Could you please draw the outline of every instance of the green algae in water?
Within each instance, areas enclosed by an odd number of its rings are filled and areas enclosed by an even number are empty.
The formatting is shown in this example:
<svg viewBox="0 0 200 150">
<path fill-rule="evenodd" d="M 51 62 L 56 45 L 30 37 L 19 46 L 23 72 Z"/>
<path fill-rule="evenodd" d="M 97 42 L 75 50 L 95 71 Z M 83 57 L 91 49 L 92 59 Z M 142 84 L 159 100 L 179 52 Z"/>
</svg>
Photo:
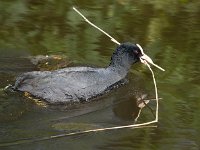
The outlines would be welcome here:
<svg viewBox="0 0 200 150">
<path fill-rule="evenodd" d="M 70 122 L 72 123 L 57 123 L 51 126 L 56 130 L 63 131 L 70 131 L 68 132 L 75 131 L 80 131 L 94 129 L 101 127 L 95 124 L 81 123 Z"/>
</svg>

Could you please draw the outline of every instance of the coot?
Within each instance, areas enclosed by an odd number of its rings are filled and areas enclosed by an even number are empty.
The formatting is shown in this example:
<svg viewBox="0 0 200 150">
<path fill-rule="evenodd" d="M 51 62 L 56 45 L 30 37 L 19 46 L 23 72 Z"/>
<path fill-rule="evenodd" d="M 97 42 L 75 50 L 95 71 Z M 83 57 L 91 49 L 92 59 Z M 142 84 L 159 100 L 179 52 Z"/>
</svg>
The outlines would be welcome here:
<svg viewBox="0 0 200 150">
<path fill-rule="evenodd" d="M 53 71 L 38 71 L 28 72 L 21 75 L 16 79 L 16 82 L 13 88 L 18 91 L 27 92 L 36 97 L 43 99 L 48 102 L 52 103 L 75 102 L 86 101 L 90 100 L 107 92 L 121 84 L 123 80 L 126 76 L 132 64 L 138 62 L 141 58 L 143 54 L 138 46 L 134 44 L 128 43 L 123 43 L 118 46 L 112 56 L 110 64 L 104 68 L 80 67 L 71 67 L 57 70 Z"/>
</svg>

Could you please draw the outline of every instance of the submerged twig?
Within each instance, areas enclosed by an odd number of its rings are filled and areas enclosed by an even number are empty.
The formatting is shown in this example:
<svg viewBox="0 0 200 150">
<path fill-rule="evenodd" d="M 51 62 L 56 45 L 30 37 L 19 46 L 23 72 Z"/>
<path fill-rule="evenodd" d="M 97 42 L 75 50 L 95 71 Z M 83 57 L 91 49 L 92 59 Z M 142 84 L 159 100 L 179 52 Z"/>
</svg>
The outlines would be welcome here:
<svg viewBox="0 0 200 150">
<path fill-rule="evenodd" d="M 150 110 L 154 117 L 155 117 L 155 115 L 153 109 L 144 101 L 146 100 L 142 100 L 142 103 Z M 143 108 L 142 106 L 141 110 Z"/>
<path fill-rule="evenodd" d="M 142 109 L 143 108 L 140 108 L 137 116 L 134 120 L 135 124 L 140 116 Z"/>
<path fill-rule="evenodd" d="M 149 105 L 144 102 L 146 101 L 143 101 L 144 105 L 148 108 L 149 108 L 154 117 L 155 117 L 154 111 L 153 110 Z"/>
<path fill-rule="evenodd" d="M 92 23 L 79 11 L 74 7 L 73 8 L 84 20 L 92 26 L 94 27 L 103 33 L 111 39 L 111 41 L 112 41 L 117 44 L 120 45 L 120 43 L 115 39 L 103 30 Z"/>
</svg>

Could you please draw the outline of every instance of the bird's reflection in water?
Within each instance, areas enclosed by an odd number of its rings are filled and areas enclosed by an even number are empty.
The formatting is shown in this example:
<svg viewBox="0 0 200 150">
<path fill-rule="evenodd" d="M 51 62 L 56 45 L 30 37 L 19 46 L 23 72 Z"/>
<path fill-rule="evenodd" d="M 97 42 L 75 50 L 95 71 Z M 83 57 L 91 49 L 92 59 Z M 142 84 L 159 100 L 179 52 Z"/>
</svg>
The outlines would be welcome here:
<svg viewBox="0 0 200 150">
<path fill-rule="evenodd" d="M 128 120 L 128 122 L 130 121 L 134 123 L 136 123 L 139 118 L 143 108 L 145 108 L 149 109 L 148 112 L 152 112 L 153 111 L 151 107 L 150 107 L 148 103 L 151 102 L 152 104 L 151 100 L 153 96 L 152 95 L 153 92 L 146 90 L 146 88 L 144 78 L 146 77 L 139 77 L 139 75 L 135 75 L 131 74 L 129 77 L 129 84 L 126 85 L 122 87 L 115 92 L 115 97 L 113 101 L 113 106 L 112 110 L 115 115 L 118 119 L 122 120 L 127 123 Z M 134 79 L 133 77 L 134 75 Z"/>
<path fill-rule="evenodd" d="M 128 97 L 130 98 L 126 98 L 118 102 L 114 102 L 116 103 L 117 103 L 117 104 L 113 106 L 113 111 L 115 115 L 121 119 L 126 120 L 134 120 L 138 115 L 140 109 L 137 105 L 137 103 L 136 98 L 132 97 Z"/>
</svg>

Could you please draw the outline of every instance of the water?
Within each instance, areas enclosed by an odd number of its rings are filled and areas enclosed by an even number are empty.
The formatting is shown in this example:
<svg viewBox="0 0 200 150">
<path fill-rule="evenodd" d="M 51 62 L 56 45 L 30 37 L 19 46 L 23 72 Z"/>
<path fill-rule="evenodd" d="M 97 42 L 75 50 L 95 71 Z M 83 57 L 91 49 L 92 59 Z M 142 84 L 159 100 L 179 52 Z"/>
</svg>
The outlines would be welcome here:
<svg viewBox="0 0 200 150">
<path fill-rule="evenodd" d="M 0 149 L 73 149 L 110 149 L 126 150 L 133 149 L 188 149 L 197 150 L 200 146 L 200 133 L 199 68 L 200 63 L 199 58 L 199 44 L 200 38 L 199 21 L 200 5 L 199 1 L 191 1 L 186 0 L 174 1 L 131 1 L 127 0 L 107 1 L 66 1 L 42 0 L 44 1 L 32 0 L 28 1 L 22 0 L 9 1 L 3 0 L 0 3 L 0 9 L 1 13 L 0 20 L 1 25 L 0 30 L 0 138 Z M 74 106 L 69 109 L 63 106 L 51 106 L 45 107 L 41 102 L 30 100 L 22 94 L 3 90 L 8 84 L 13 84 L 17 75 L 27 71 L 47 69 L 50 70 L 67 66 L 87 65 L 92 66 L 106 66 L 109 62 L 112 53 L 116 46 L 110 39 L 86 23 L 72 10 L 72 6 L 77 6 L 90 20 L 113 36 L 120 42 L 128 42 L 138 43 L 142 45 L 148 55 L 158 64 L 164 68 L 167 72 L 162 72 L 154 68 L 158 84 L 160 101 L 158 128 L 126 129 L 93 133 L 42 141 L 34 142 L 32 140 L 73 131 L 81 130 L 91 128 L 95 128 L 129 124 L 133 123 L 133 116 L 136 112 L 134 88 L 138 88 L 141 91 L 149 93 L 150 97 L 154 96 L 153 86 L 150 72 L 146 67 L 140 64 L 133 66 L 128 76 L 130 83 L 126 86 L 120 88 L 100 98 L 93 103 Z M 153 116 L 147 107 L 143 109 L 142 114 L 138 121 L 141 123 L 152 120 Z M 30 61 L 38 57 L 39 54 L 44 59 L 46 55 L 53 56 L 53 60 L 42 60 L 40 65 L 35 65 Z M 2 147 L 2 144 L 15 142 L 20 145 Z M 148 104 L 155 109 L 154 101 Z M 55 55 L 63 59 L 55 59 Z M 24 139 L 29 141 L 22 142 Z"/>
</svg>

